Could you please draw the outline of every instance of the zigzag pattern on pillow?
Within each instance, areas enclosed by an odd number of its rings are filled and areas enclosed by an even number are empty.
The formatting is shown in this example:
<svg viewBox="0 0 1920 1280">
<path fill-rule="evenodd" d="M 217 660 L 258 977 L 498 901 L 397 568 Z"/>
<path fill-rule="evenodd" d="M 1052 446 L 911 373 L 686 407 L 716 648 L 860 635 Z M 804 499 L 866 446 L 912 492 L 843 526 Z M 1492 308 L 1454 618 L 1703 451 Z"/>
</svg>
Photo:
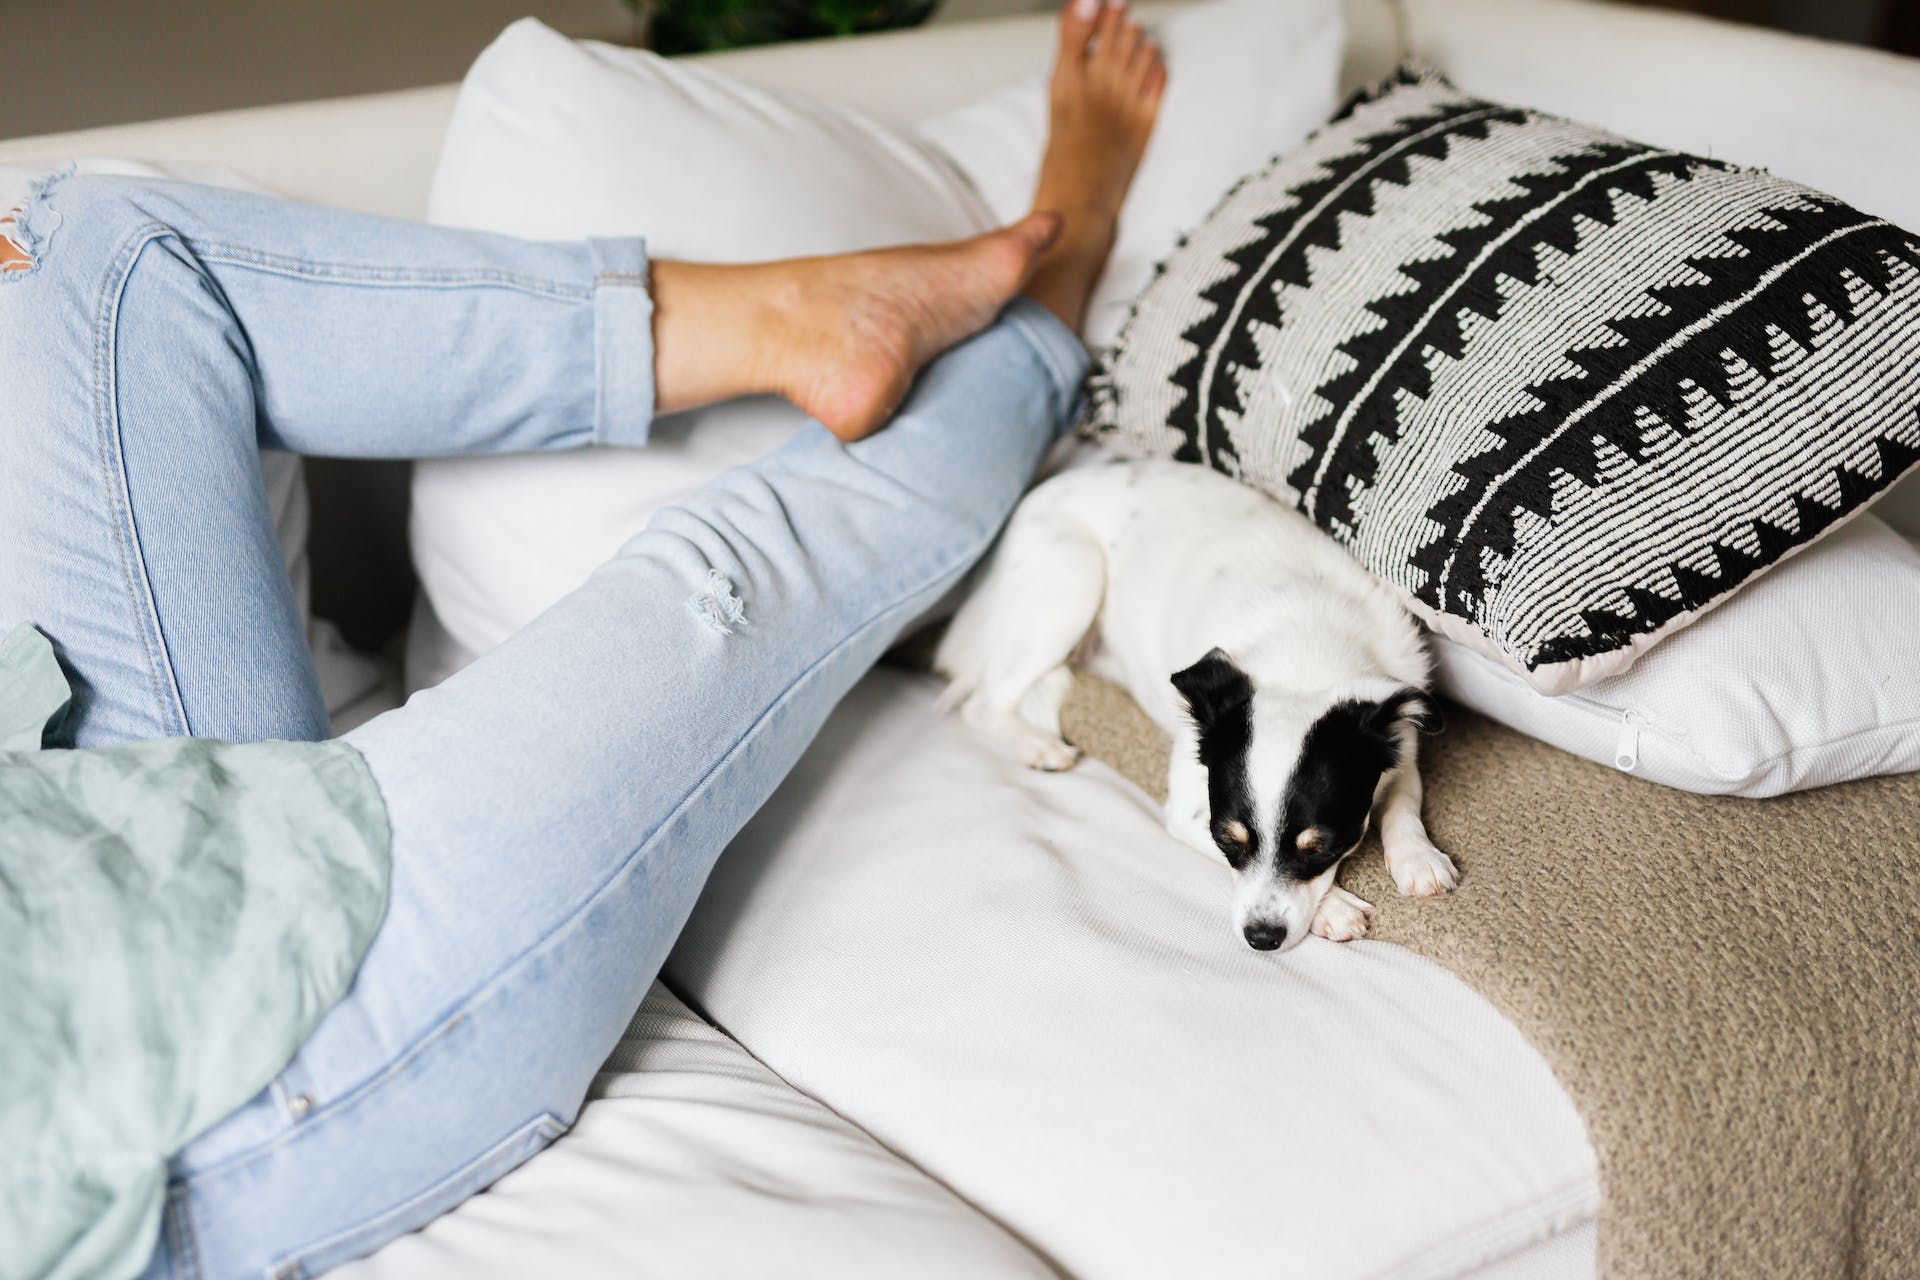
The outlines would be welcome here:
<svg viewBox="0 0 1920 1280">
<path fill-rule="evenodd" d="M 1429 617 L 1465 623 L 1528 672 L 1627 651 L 1676 619 L 1703 609 L 1862 507 L 1920 460 L 1920 237 L 1794 183 L 1462 94 L 1432 73 L 1403 72 L 1297 150 L 1241 183 L 1163 268 L 1095 377 L 1093 428 L 1125 451 L 1206 463 L 1292 501 Z"/>
</svg>

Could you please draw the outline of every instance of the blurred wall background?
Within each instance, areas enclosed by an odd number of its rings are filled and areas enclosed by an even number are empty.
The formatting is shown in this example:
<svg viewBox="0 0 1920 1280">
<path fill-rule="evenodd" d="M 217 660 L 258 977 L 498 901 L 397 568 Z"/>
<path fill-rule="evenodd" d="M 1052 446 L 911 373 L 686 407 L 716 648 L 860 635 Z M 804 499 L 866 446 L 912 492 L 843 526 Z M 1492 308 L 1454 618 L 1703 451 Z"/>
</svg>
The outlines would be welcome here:
<svg viewBox="0 0 1920 1280">
<path fill-rule="evenodd" d="M 1917 29 L 1913 20 L 1920 12 L 1918 0 L 1636 0 L 1641 3 L 1778 28 L 1829 39 L 1887 47 L 1913 55 L 1920 55 L 1920 48 L 1912 44 Z"/>
<path fill-rule="evenodd" d="M 502 25 L 529 12 L 570 35 L 631 41 L 637 31 L 631 11 L 617 0 L 34 0 L 0 0 L 0 138 L 261 104 L 377 91 L 455 80 Z M 1631 0 L 1830 38 L 1872 44 L 1920 56 L 1920 0 Z M 1050 8 L 1056 0 L 945 0 L 934 21 L 955 21 Z"/>
<path fill-rule="evenodd" d="M 497 31 L 517 17 L 532 14 L 570 36 L 631 41 L 637 33 L 633 13 L 617 0 L 0 0 L 0 137 L 14 137 L 262 104 L 373 92 L 456 80 Z M 945 0 L 935 21 L 959 21 L 1050 7 L 1050 0 Z"/>
</svg>

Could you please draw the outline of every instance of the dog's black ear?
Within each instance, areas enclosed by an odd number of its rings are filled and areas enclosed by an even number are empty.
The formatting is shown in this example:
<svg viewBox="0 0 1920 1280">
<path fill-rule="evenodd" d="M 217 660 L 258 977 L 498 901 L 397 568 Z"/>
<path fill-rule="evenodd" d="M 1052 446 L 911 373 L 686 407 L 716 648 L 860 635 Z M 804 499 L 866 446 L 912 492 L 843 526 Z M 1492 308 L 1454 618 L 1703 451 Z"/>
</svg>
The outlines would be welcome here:
<svg viewBox="0 0 1920 1280">
<path fill-rule="evenodd" d="M 1196 725 L 1204 736 L 1227 716 L 1241 712 L 1252 699 L 1253 687 L 1249 678 L 1222 649 L 1215 647 L 1193 665 L 1172 675 L 1171 682 L 1184 700 Z"/>
<path fill-rule="evenodd" d="M 1376 725 L 1384 731 L 1390 731 L 1397 722 L 1404 720 L 1422 733 L 1431 734 L 1439 732 L 1445 722 L 1437 700 L 1421 690 L 1409 687 L 1401 690 L 1380 703 L 1374 718 Z"/>
</svg>

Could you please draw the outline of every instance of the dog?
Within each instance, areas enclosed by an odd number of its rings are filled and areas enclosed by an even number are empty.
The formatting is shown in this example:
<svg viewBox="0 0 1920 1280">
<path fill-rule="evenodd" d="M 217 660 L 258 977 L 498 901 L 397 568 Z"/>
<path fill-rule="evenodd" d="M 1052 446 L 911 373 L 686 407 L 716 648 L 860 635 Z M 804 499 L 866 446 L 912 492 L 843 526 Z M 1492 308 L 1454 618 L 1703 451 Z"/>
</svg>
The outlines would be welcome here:
<svg viewBox="0 0 1920 1280">
<path fill-rule="evenodd" d="M 1303 515 L 1226 476 L 1194 464 L 1139 460 L 1073 469 L 1038 486 L 1024 499 L 937 648 L 933 666 L 952 682 L 942 700 L 999 749 L 1037 770 L 1068 769 L 1079 755 L 1061 736 L 1060 713 L 1073 681 L 1070 661 L 1119 683 L 1173 739 L 1165 814 L 1169 833 L 1197 849 L 1224 859 L 1234 874 L 1233 922 L 1248 946 L 1263 951 L 1289 950 L 1311 932 L 1339 942 L 1364 935 L 1373 907 L 1334 884 L 1336 871 L 1377 819 L 1390 873 L 1402 894 L 1433 897 L 1456 886 L 1458 870 L 1424 830 L 1416 735 L 1440 729 L 1440 709 L 1428 693 L 1429 659 L 1417 625 L 1382 585 Z"/>
</svg>

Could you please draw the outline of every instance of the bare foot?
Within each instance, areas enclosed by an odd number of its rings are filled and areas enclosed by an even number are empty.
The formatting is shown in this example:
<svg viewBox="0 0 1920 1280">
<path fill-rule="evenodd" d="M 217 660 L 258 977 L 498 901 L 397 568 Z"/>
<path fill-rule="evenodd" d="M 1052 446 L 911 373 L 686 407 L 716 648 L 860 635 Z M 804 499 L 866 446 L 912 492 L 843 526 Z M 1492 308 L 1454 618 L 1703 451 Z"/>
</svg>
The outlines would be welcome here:
<svg viewBox="0 0 1920 1280">
<path fill-rule="evenodd" d="M 1052 78 L 1050 133 L 1032 213 L 1012 227 L 951 243 L 744 266 L 654 262 L 652 270 L 656 406 L 663 414 L 744 394 L 783 394 L 843 440 L 858 440 L 882 427 L 903 399 L 919 369 L 944 350 L 987 326 L 1015 295 L 1023 291 L 1077 330 L 1090 292 L 1111 249 L 1119 210 L 1150 135 L 1167 77 L 1157 49 L 1118 0 L 1072 0 L 1060 23 L 1060 50 Z"/>
<path fill-rule="evenodd" d="M 1060 218 L 1036 213 L 1007 228 L 956 242 L 743 266 L 656 262 L 652 272 L 657 410 L 665 413 L 746 394 L 771 393 L 785 396 L 843 440 L 857 440 L 883 427 L 908 390 L 917 371 L 941 352 L 987 326 L 1028 281 L 1040 256 L 1059 235 Z"/>
<path fill-rule="evenodd" d="M 1049 137 L 1033 205 L 1034 210 L 1061 214 L 1066 223 L 1060 238 L 1043 257 L 1026 293 L 1057 314 L 1070 327 L 1078 329 L 1088 297 L 1112 247 L 1118 214 L 1153 129 L 1168 76 L 1157 46 L 1128 14 L 1124 0 L 1071 0 L 1060 19 L 1059 49 L 1051 80 Z"/>
</svg>

